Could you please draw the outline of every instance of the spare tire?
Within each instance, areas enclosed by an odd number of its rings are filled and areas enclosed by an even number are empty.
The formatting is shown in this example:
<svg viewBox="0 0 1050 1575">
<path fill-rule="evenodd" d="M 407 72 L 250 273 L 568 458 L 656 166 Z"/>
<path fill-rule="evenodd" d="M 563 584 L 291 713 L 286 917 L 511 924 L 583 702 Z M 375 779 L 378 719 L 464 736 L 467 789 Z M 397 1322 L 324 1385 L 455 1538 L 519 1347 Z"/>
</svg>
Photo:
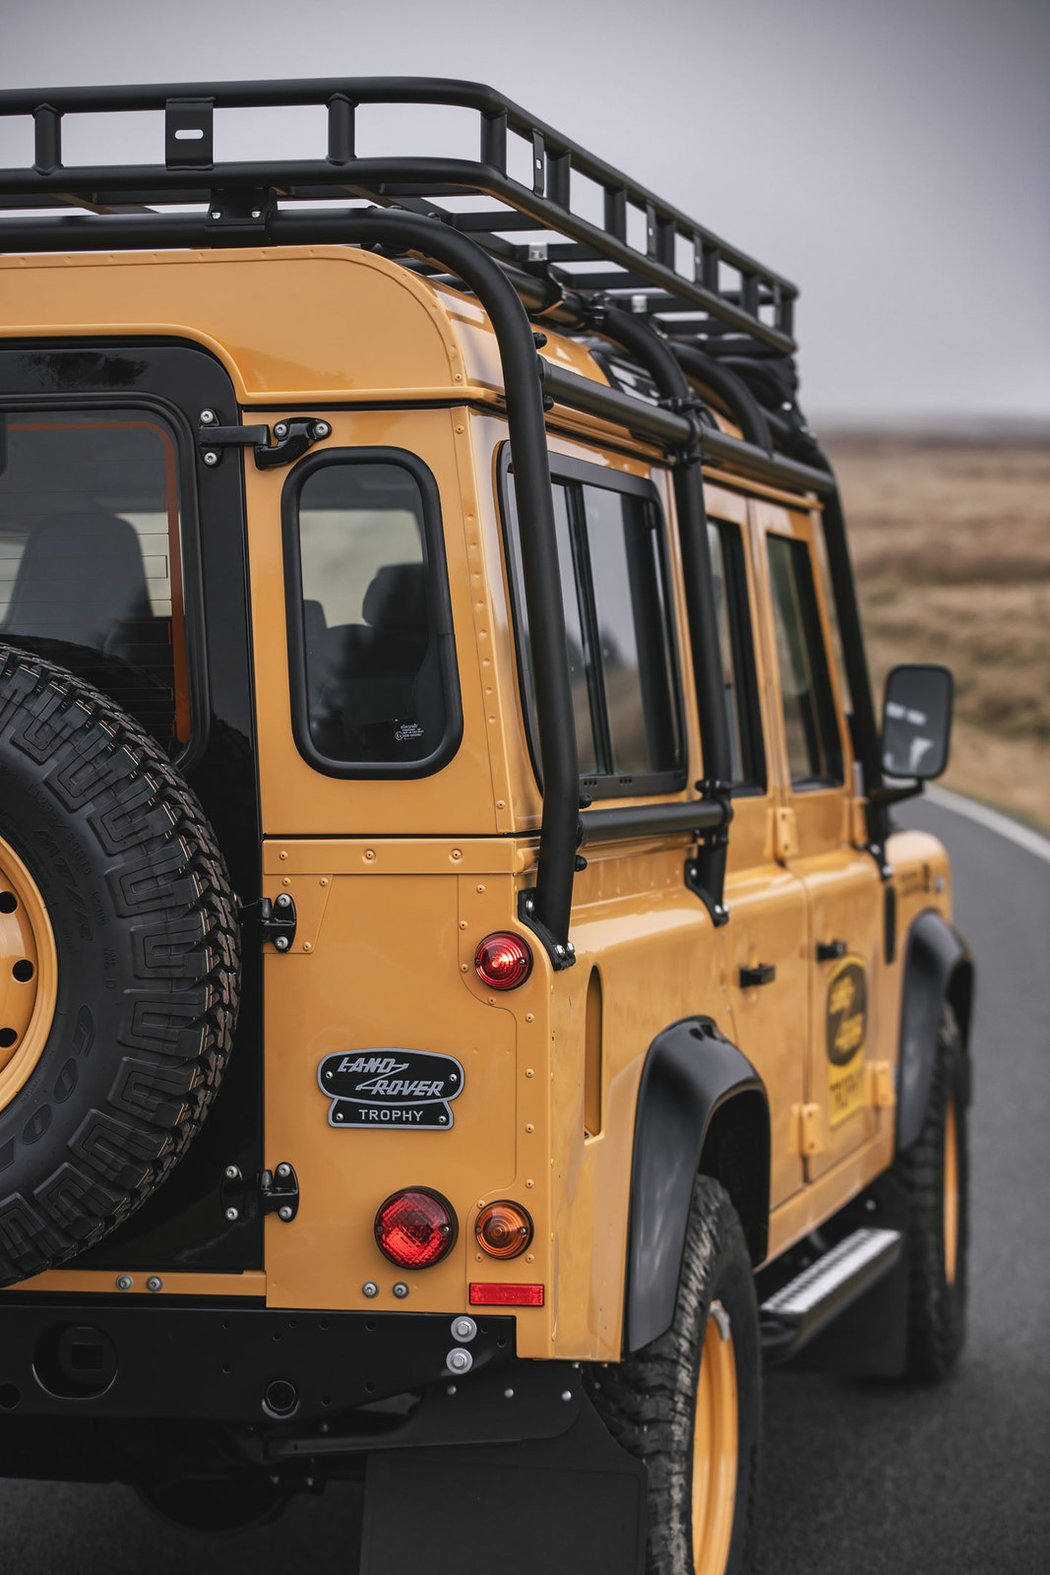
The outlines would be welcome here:
<svg viewBox="0 0 1050 1575">
<path fill-rule="evenodd" d="M 68 672 L 36 657 L 0 644 L 0 1286 L 62 1264 L 124 1221 L 162 1182 L 206 1117 L 230 1051 L 238 1001 L 239 939 L 236 904 L 221 853 L 198 800 L 157 743 L 113 701 Z"/>
</svg>

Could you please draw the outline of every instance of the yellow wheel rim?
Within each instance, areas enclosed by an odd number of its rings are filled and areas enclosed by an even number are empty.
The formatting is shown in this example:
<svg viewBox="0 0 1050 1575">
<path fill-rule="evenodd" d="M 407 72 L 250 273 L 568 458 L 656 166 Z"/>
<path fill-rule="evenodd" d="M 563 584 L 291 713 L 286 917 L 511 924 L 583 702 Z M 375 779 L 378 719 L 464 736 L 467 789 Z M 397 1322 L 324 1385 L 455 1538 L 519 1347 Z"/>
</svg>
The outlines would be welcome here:
<svg viewBox="0 0 1050 1575">
<path fill-rule="evenodd" d="M 702 1352 L 694 1422 L 691 1502 L 694 1575 L 724 1575 L 730 1548 L 737 1488 L 738 1452 L 738 1406 L 735 1355 L 730 1320 L 721 1302 L 711 1303 Z"/>
<path fill-rule="evenodd" d="M 52 928 L 39 889 L 19 855 L 0 837 L 0 1111 L 6 1107 L 25 1084 L 38 1063 L 52 1027 L 57 1001 L 57 955 Z"/>
<path fill-rule="evenodd" d="M 943 1205 L 944 1212 L 943 1233 L 944 1267 L 947 1284 L 954 1284 L 957 1270 L 959 1219 L 958 1140 L 954 1098 L 949 1097 L 945 1118 L 944 1147 Z"/>
</svg>

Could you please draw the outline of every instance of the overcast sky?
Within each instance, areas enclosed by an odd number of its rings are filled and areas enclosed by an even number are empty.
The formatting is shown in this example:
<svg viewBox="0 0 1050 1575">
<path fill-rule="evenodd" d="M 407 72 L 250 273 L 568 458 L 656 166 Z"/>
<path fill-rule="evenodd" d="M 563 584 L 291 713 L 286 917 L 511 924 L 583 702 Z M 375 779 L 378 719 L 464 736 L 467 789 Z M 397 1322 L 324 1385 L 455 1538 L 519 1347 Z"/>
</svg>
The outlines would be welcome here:
<svg viewBox="0 0 1050 1575">
<path fill-rule="evenodd" d="M 459 76 L 489 82 L 801 285 L 798 325 L 805 406 L 823 420 L 1050 415 L 1050 0 L 577 0 L 443 4 L 433 0 L 178 0 L 164 6 L 136 0 L 0 0 L 0 85 L 7 87 L 285 76 L 399 74 Z M 0 123 L 0 163 L 13 162 L 24 144 Z M 413 122 L 407 115 L 399 128 L 401 151 L 410 151 Z"/>
</svg>

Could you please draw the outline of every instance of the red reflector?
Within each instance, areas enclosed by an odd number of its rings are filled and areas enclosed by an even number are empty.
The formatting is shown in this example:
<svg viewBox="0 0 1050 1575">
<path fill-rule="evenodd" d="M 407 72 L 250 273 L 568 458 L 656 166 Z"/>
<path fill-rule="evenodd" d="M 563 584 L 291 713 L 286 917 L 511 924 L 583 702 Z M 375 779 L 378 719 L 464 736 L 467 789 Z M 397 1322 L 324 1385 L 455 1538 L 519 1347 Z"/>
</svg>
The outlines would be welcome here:
<svg viewBox="0 0 1050 1575">
<path fill-rule="evenodd" d="M 486 937 L 478 946 L 475 956 L 475 967 L 479 977 L 486 986 L 498 990 L 510 990 L 524 983 L 532 969 L 532 953 L 527 944 L 518 936 L 509 932 L 497 932 Z"/>
<path fill-rule="evenodd" d="M 470 1282 L 469 1289 L 469 1301 L 471 1305 L 509 1306 L 514 1305 L 539 1307 L 544 1305 L 544 1296 L 545 1288 L 543 1284 L 521 1284 Z"/>
<path fill-rule="evenodd" d="M 397 1192 L 386 1199 L 377 1212 L 374 1227 L 377 1244 L 387 1258 L 401 1268 L 420 1269 L 437 1263 L 449 1252 L 456 1238 L 456 1218 L 452 1207 L 445 1198 L 429 1189 L 415 1188 Z"/>
</svg>

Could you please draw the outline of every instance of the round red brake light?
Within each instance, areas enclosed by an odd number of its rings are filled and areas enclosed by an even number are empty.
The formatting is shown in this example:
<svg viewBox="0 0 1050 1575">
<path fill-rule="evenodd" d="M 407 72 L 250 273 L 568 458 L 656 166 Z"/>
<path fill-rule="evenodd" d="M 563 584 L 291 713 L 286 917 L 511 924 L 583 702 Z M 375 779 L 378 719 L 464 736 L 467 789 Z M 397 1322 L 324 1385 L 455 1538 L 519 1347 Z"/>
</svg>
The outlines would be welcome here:
<svg viewBox="0 0 1050 1575">
<path fill-rule="evenodd" d="M 434 1265 L 446 1256 L 456 1240 L 457 1222 L 451 1204 L 440 1194 L 429 1189 L 417 1187 L 396 1192 L 386 1199 L 377 1212 L 374 1227 L 377 1245 L 386 1257 L 401 1269 L 419 1269 Z"/>
<path fill-rule="evenodd" d="M 479 977 L 486 986 L 498 990 L 511 990 L 524 983 L 529 976 L 532 966 L 532 953 L 525 941 L 512 932 L 496 932 L 485 938 L 478 946 L 475 956 L 475 968 Z"/>
</svg>

